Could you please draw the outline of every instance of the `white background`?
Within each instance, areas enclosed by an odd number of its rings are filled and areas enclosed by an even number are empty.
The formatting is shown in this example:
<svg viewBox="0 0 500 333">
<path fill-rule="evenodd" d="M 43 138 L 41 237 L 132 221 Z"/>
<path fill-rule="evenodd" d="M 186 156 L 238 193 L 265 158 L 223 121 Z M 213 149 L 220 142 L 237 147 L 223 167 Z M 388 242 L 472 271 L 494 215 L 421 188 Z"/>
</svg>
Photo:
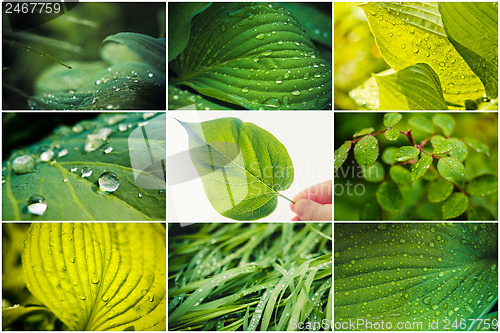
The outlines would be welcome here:
<svg viewBox="0 0 500 333">
<path fill-rule="evenodd" d="M 308 187 L 332 178 L 332 112 L 321 111 L 200 111 L 169 111 L 167 118 L 168 148 L 167 152 L 168 156 L 188 150 L 188 135 L 184 128 L 175 119 L 187 122 L 198 122 L 225 117 L 235 117 L 247 122 L 251 122 L 273 134 L 286 148 L 293 163 L 295 176 L 292 186 L 287 190 L 280 193 L 291 199 L 299 192 Z M 205 194 L 200 177 L 190 181 L 168 187 L 168 222 L 180 222 L 233 221 L 220 215 L 210 204 Z M 288 221 L 295 215 L 289 208 L 290 203 L 285 199 L 278 196 L 278 205 L 275 211 L 267 217 L 257 221 Z"/>
</svg>

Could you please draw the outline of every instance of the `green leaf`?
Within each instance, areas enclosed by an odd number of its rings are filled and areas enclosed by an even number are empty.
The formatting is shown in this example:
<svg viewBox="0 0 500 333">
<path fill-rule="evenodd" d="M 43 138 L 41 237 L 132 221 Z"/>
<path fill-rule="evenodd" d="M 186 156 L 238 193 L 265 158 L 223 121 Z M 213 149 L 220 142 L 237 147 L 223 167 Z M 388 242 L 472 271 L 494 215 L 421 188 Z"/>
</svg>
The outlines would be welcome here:
<svg viewBox="0 0 500 333">
<path fill-rule="evenodd" d="M 446 153 L 454 149 L 454 147 L 450 144 L 446 143 L 448 142 L 446 140 L 442 145 L 436 146 L 434 148 L 432 154 L 434 155 L 438 155 Z"/>
<path fill-rule="evenodd" d="M 372 197 L 364 202 L 360 210 L 360 220 L 363 221 L 373 221 L 380 220 L 381 216 L 381 210 L 380 206 L 377 202 L 374 197 Z"/>
<path fill-rule="evenodd" d="M 439 172 L 442 177 L 451 182 L 457 185 L 462 186 L 465 180 L 465 168 L 463 164 L 458 160 L 452 157 L 440 158 L 437 167 Z"/>
<path fill-rule="evenodd" d="M 223 216 L 237 220 L 256 220 L 269 215 L 275 210 L 277 203 L 278 191 L 283 191 L 290 187 L 293 181 L 294 175 L 292 162 L 284 146 L 270 133 L 252 123 L 244 122 L 236 118 L 221 118 L 200 123 L 181 123 L 188 133 L 189 138 L 190 156 L 201 178 L 205 192 L 212 206 Z"/>
<path fill-rule="evenodd" d="M 428 118 L 424 116 L 417 116 L 410 118 L 409 123 L 409 124 L 414 127 L 418 130 L 429 134 L 433 134 L 435 131 L 432 121 Z"/>
<path fill-rule="evenodd" d="M 377 201 L 383 209 L 393 213 L 397 213 L 401 210 L 403 203 L 403 198 L 399 189 L 397 186 L 389 182 L 383 182 L 378 188 L 376 193 L 376 197 Z"/>
<path fill-rule="evenodd" d="M 4 220 L 82 221 L 116 221 L 149 220 L 164 221 L 166 203 L 165 184 L 165 151 L 166 147 L 165 114 L 158 115 L 153 118 L 153 114 L 102 114 L 95 119 L 75 124 L 74 128 L 62 127 L 55 130 L 53 134 L 38 143 L 14 152 L 8 160 L 4 161 L 2 175 L 4 180 L 2 198 L 2 216 Z M 15 157 L 26 155 L 37 161 L 35 173 L 16 174 L 13 168 Z M 115 191 L 109 194 L 100 190 L 98 180 L 106 171 L 116 175 L 120 186 Z M 41 196 L 46 200 L 47 209 L 41 216 L 30 214 L 27 208 L 29 200 L 34 196 Z M 45 152 L 53 152 L 54 156 L 48 161 L 40 161 L 40 155 Z M 86 177 L 82 177 L 82 171 L 86 167 L 92 173 Z"/>
<path fill-rule="evenodd" d="M 484 87 L 480 80 L 469 67 L 447 37 L 440 16 L 437 3 L 419 3 L 369 2 L 359 6 L 364 10 L 376 42 L 384 59 L 394 70 L 398 71 L 418 63 L 426 63 L 432 68 L 439 78 L 443 91 L 444 99 L 449 102 L 462 105 L 466 99 L 476 99 L 484 94 Z"/>
<path fill-rule="evenodd" d="M 388 129 L 384 134 L 385 138 L 391 141 L 397 141 L 398 137 L 399 139 L 400 131 L 397 129 Z"/>
<path fill-rule="evenodd" d="M 211 5 L 211 2 L 173 2 L 168 6 L 169 25 L 168 29 L 169 33 L 168 44 L 168 48 L 169 52 L 168 57 L 169 62 L 182 52 L 182 51 L 186 46 L 190 37 L 191 21 L 194 16 L 207 8 Z"/>
<path fill-rule="evenodd" d="M 30 314 L 43 313 L 47 315 L 53 315 L 51 311 L 47 308 L 42 306 L 22 306 L 16 305 L 18 306 L 8 307 L 9 308 L 3 307 L 2 310 L 2 327 L 4 331 L 9 326 L 19 320 L 25 320 Z"/>
<path fill-rule="evenodd" d="M 465 194 L 456 192 L 454 193 L 444 202 L 442 210 L 443 212 L 443 219 L 447 220 L 448 219 L 454 218 L 459 216 L 466 211 L 469 205 L 469 199 Z"/>
<path fill-rule="evenodd" d="M 422 152 L 419 160 L 416 165 L 412 168 L 411 175 L 412 181 L 415 181 L 423 176 L 432 163 L 433 159 L 432 157 Z"/>
<path fill-rule="evenodd" d="M 448 108 L 444 99 L 439 78 L 429 65 L 423 63 L 419 63 L 400 70 L 390 75 L 375 75 L 379 91 L 380 105 L 379 109 L 384 110 L 447 110 Z"/>
<path fill-rule="evenodd" d="M 448 138 L 446 142 L 454 148 L 448 153 L 450 157 L 453 157 L 462 162 L 467 158 L 468 152 L 467 145 L 461 140 L 457 138 Z"/>
<path fill-rule="evenodd" d="M 412 146 L 404 146 L 400 148 L 399 149 L 395 155 L 395 160 L 399 162 L 407 161 L 408 160 L 417 158 L 420 152 L 421 151 L 417 148 Z"/>
<path fill-rule="evenodd" d="M 395 164 L 395 154 L 397 153 L 398 149 L 399 148 L 393 147 L 387 147 L 382 154 L 382 158 L 383 162 L 389 165 L 391 165 Z"/>
<path fill-rule="evenodd" d="M 264 4 L 234 3 L 215 3 L 193 19 L 191 27 L 192 31 L 188 44 L 181 54 L 170 62 L 170 66 L 177 75 L 174 85 L 186 85 L 204 95 L 242 106 L 249 109 L 323 109 L 331 103 L 331 92 L 332 82 L 331 65 L 321 57 L 311 41 L 306 37 L 298 22 L 285 10 Z"/>
<path fill-rule="evenodd" d="M 399 165 L 395 165 L 390 168 L 390 174 L 391 178 L 398 186 L 403 187 L 411 188 L 413 185 L 410 171 L 403 167 Z"/>
<path fill-rule="evenodd" d="M 360 166 L 367 167 L 371 166 L 378 158 L 379 149 L 378 140 L 374 136 L 368 135 L 357 142 L 354 149 L 354 153 L 356 160 Z"/>
<path fill-rule="evenodd" d="M 464 2 L 462 3 L 455 2 L 451 3 L 438 3 L 438 7 L 442 18 L 444 28 L 448 38 L 462 56 L 469 66 L 479 77 L 485 86 L 486 92 L 489 98 L 493 99 L 498 97 L 498 3 L 494 2 Z"/>
<path fill-rule="evenodd" d="M 472 179 L 467 188 L 467 193 L 474 196 L 484 196 L 496 193 L 498 190 L 498 177 L 494 175 L 489 175 L 487 174 L 476 177 Z"/>
<path fill-rule="evenodd" d="M 374 130 L 374 128 L 372 127 L 368 128 L 365 128 L 358 131 L 353 135 L 354 139 L 356 137 L 367 135 L 367 134 L 371 134 Z"/>
<path fill-rule="evenodd" d="M 164 38 L 156 39 L 146 35 L 131 33 L 121 33 L 105 38 L 101 56 L 107 62 L 70 62 L 73 69 L 69 70 L 59 65 L 50 67 L 40 75 L 35 83 L 35 95 L 29 102 L 31 109 L 72 110 L 110 110 L 165 109 L 166 65 L 165 61 L 166 51 L 166 43 Z"/>
<path fill-rule="evenodd" d="M 377 161 L 374 164 L 367 168 L 362 167 L 363 176 L 367 181 L 372 182 L 380 182 L 384 179 L 385 175 L 385 171 L 384 168 L 381 163 Z"/>
<path fill-rule="evenodd" d="M 430 140 L 433 147 L 435 148 L 441 146 L 443 146 L 446 142 L 446 138 L 440 135 L 433 135 Z"/>
<path fill-rule="evenodd" d="M 474 319 L 480 318 L 482 313 L 487 313 L 497 296 L 498 288 L 497 252 L 498 224 L 478 223 L 436 224 L 432 223 L 378 223 L 348 224 L 335 225 L 334 242 L 334 278 L 334 319 L 339 327 L 348 327 L 349 322 L 379 323 L 384 322 L 384 327 L 396 327 L 397 323 L 416 322 L 420 323 L 437 322 L 436 330 L 446 330 L 448 319 L 450 323 L 463 321 L 469 327 Z"/>
<path fill-rule="evenodd" d="M 70 330 L 124 330 L 131 327 L 135 330 L 166 330 L 165 308 L 166 304 L 166 247 L 165 230 L 160 224 L 106 223 L 87 224 L 61 223 L 33 223 L 26 239 L 22 259 L 28 288 L 36 298 L 43 302 Z"/>
<path fill-rule="evenodd" d="M 349 152 L 351 148 L 351 141 L 346 141 L 345 143 L 334 152 L 334 172 L 336 172 L 343 164 L 346 160 Z"/>
<path fill-rule="evenodd" d="M 392 112 L 390 113 L 386 113 L 384 116 L 383 123 L 384 121 L 384 126 L 390 128 L 392 127 L 401 121 L 402 117 L 403 117 L 402 114 L 396 112 Z"/>
<path fill-rule="evenodd" d="M 168 85 L 168 109 L 171 110 L 177 109 L 188 110 L 232 110 L 232 108 L 220 105 L 206 99 L 199 95 L 194 94 L 186 90 L 181 89 L 171 85 Z"/>
<path fill-rule="evenodd" d="M 455 125 L 455 119 L 451 116 L 447 114 L 435 114 L 432 119 L 433 123 L 441 129 L 446 137 L 449 137 L 452 133 L 454 129 Z"/>
<path fill-rule="evenodd" d="M 468 211 L 468 220 L 471 221 L 488 221 L 495 220 L 495 218 L 491 212 L 489 210 L 482 206 L 473 206 L 471 205 Z"/>
<path fill-rule="evenodd" d="M 432 183 L 429 188 L 428 197 L 429 201 L 435 203 L 441 202 L 445 200 L 450 196 L 453 191 L 454 186 L 453 185 L 453 184 L 447 181 L 440 178 L 439 179 Z"/>
<path fill-rule="evenodd" d="M 489 156 L 490 154 L 490 148 L 485 144 L 476 139 L 469 137 L 465 137 L 465 142 L 473 149 L 479 153 L 484 153 Z"/>
</svg>

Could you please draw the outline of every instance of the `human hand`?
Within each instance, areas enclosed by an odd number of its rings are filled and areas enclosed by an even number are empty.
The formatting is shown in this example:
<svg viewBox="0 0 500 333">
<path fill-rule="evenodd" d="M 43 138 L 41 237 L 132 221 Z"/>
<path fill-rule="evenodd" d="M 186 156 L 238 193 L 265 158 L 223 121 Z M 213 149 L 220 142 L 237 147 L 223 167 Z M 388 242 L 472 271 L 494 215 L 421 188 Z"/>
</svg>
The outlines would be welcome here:
<svg viewBox="0 0 500 333">
<path fill-rule="evenodd" d="M 289 205 L 291 209 L 296 215 L 291 221 L 332 221 L 332 179 L 310 187 L 302 191 L 293 198 L 294 204 Z"/>
</svg>

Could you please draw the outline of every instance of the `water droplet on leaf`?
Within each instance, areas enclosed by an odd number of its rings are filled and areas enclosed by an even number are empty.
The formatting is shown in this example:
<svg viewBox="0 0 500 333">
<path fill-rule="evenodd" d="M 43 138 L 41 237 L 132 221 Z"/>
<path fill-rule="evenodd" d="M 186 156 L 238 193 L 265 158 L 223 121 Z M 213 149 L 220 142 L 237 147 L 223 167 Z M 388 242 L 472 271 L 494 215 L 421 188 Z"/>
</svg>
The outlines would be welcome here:
<svg viewBox="0 0 500 333">
<path fill-rule="evenodd" d="M 18 174 L 32 173 L 35 169 L 36 164 L 32 157 L 31 157 L 27 155 L 23 155 L 15 158 L 12 163 L 12 166 L 15 173 Z"/>
<path fill-rule="evenodd" d="M 43 215 L 47 208 L 47 206 L 46 201 L 44 197 L 39 195 L 34 195 L 28 200 L 28 204 L 27 208 L 29 212 L 30 213 L 34 215 L 39 215 L 39 216 Z"/>
<path fill-rule="evenodd" d="M 105 172 L 99 177 L 98 181 L 99 185 L 101 191 L 103 191 L 111 193 L 117 190 L 117 189 L 120 185 L 120 183 L 115 173 L 109 172 Z"/>
</svg>

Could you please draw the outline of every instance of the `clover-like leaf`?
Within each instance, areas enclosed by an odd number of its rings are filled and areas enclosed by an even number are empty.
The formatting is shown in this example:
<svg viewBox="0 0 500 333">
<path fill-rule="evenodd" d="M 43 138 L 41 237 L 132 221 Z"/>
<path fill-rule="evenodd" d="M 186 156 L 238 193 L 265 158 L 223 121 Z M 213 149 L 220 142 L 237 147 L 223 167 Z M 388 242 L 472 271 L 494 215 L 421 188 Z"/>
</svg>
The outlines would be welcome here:
<svg viewBox="0 0 500 333">
<path fill-rule="evenodd" d="M 395 185 L 389 182 L 383 182 L 378 188 L 376 194 L 376 198 L 381 207 L 386 210 L 392 213 L 397 213 L 400 211 L 403 204 L 403 198 L 399 188 Z"/>
<path fill-rule="evenodd" d="M 386 113 L 384 116 L 383 123 L 384 121 L 384 126 L 388 127 L 388 128 L 392 127 L 401 121 L 402 117 L 403 117 L 402 114 L 395 112 L 389 112 L 391 113 Z"/>
<path fill-rule="evenodd" d="M 166 329 L 165 309 L 166 305 L 166 247 L 165 230 L 160 224 L 106 223 L 33 223 L 26 238 L 22 258 L 27 286 L 34 296 L 50 309 L 71 330 L 151 330 L 160 331 Z"/>
<path fill-rule="evenodd" d="M 475 196 L 484 196 L 496 193 L 498 190 L 498 177 L 494 175 L 487 174 L 476 177 L 472 179 L 467 188 L 468 194 Z"/>
<path fill-rule="evenodd" d="M 441 178 L 434 182 L 433 182 L 429 188 L 428 197 L 429 201 L 435 203 L 441 202 L 445 200 L 450 196 L 453 191 L 453 184 L 448 181 L 441 179 Z"/>
<path fill-rule="evenodd" d="M 180 55 L 170 62 L 171 67 L 177 75 L 174 85 L 187 85 L 202 94 L 230 103 L 239 105 L 249 109 L 324 109 L 331 101 L 332 76 L 330 64 L 320 56 L 310 39 L 306 37 L 300 25 L 287 10 L 272 5 L 243 3 L 214 3 L 193 19 L 191 26 L 191 37 L 186 47 Z"/>
<path fill-rule="evenodd" d="M 262 218 L 272 213 L 277 205 L 277 197 L 282 195 L 278 193 L 290 187 L 294 178 L 294 172 L 292 162 L 285 147 L 270 133 L 252 123 L 244 122 L 236 118 L 221 118 L 199 123 L 181 123 L 188 133 L 191 159 L 202 181 L 206 195 L 213 207 L 223 216 L 237 220 L 254 220 Z"/>
<path fill-rule="evenodd" d="M 334 172 L 336 172 L 343 164 L 346 160 L 348 155 L 348 153 L 351 148 L 351 141 L 346 141 L 345 143 L 334 152 Z"/>
<path fill-rule="evenodd" d="M 9 159 L 3 162 L 2 176 L 4 180 L 2 198 L 2 220 L 86 221 L 101 220 L 115 221 L 148 220 L 164 221 L 166 204 L 165 183 L 166 118 L 164 113 L 156 115 L 152 113 L 136 114 L 126 114 L 103 114 L 92 120 L 79 123 L 72 127 L 61 127 L 55 130 L 54 134 L 31 146 L 15 151 Z M 25 156 L 36 163 L 35 169 L 25 173 L 18 174 L 19 156 Z M 101 182 L 106 179 L 112 182 L 112 188 Z M 45 206 L 46 210 L 36 209 Z"/>
<path fill-rule="evenodd" d="M 368 135 L 357 142 L 354 149 L 354 154 L 358 164 L 366 168 L 370 166 L 375 162 L 378 157 L 379 149 L 378 140 L 374 136 Z"/>
<path fill-rule="evenodd" d="M 479 318 L 496 304 L 498 288 L 497 250 L 498 232 L 498 224 L 475 223 L 451 224 L 417 223 L 364 223 L 348 224 L 335 224 L 334 241 L 334 284 L 334 319 L 340 327 L 349 327 L 349 323 L 363 322 L 363 326 L 383 322 L 391 330 L 402 330 L 396 328 L 397 323 L 420 323 L 437 322 L 435 330 L 446 330 L 446 322 L 464 321 L 464 331 L 473 324 L 474 319 Z M 408 330 L 429 330 L 423 327 Z M 442 320 L 445 315 L 446 321 Z"/>
<path fill-rule="evenodd" d="M 400 148 L 399 149 L 395 155 L 395 160 L 399 162 L 407 161 L 408 160 L 417 158 L 420 152 L 421 151 L 417 148 L 412 146 L 404 146 Z"/>
<path fill-rule="evenodd" d="M 457 185 L 462 186 L 465 180 L 465 167 L 460 161 L 455 158 L 451 157 L 446 157 L 440 159 L 437 166 L 438 170 L 442 177 L 451 182 Z"/>
<path fill-rule="evenodd" d="M 459 216 L 466 211 L 469 205 L 469 198 L 465 194 L 457 192 L 452 194 L 444 203 L 442 208 L 443 214 L 443 219 L 447 220 L 448 219 L 454 218 Z"/>
<path fill-rule="evenodd" d="M 416 165 L 412 168 L 411 175 L 412 181 L 415 181 L 423 176 L 432 163 L 433 159 L 432 156 L 426 154 L 422 152 L 419 160 Z"/>
</svg>

